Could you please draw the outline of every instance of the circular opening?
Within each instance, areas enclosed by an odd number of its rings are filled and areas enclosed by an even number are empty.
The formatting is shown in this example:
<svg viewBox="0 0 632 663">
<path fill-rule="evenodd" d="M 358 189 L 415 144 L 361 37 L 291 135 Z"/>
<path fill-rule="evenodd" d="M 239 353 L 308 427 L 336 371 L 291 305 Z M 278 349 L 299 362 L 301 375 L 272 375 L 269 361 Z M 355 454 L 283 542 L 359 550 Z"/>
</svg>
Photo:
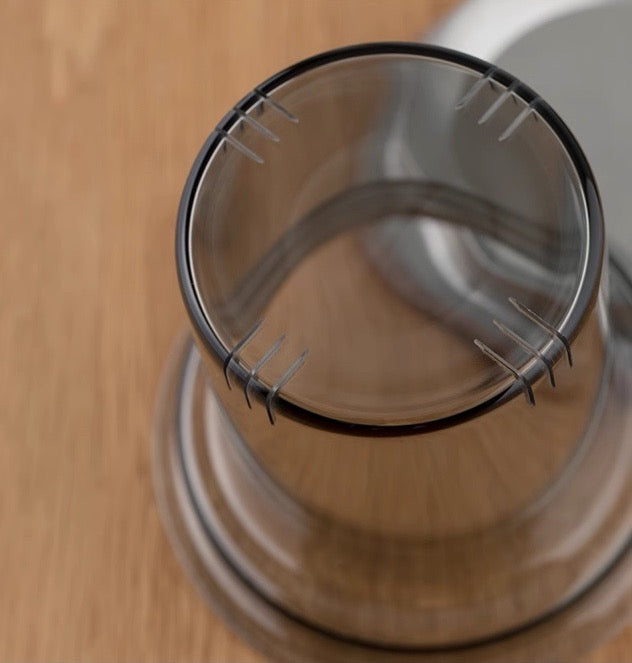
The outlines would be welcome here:
<svg viewBox="0 0 632 663">
<path fill-rule="evenodd" d="M 236 106 L 215 129 L 194 166 L 182 203 L 178 233 L 179 273 L 189 311 L 208 348 L 252 398 L 263 398 L 270 410 L 329 426 L 412 427 L 451 421 L 523 391 L 563 354 L 590 308 L 598 285 L 603 241 L 599 207 L 589 168 L 569 132 L 543 101 L 509 75 L 472 58 L 447 50 L 407 44 L 377 44 L 340 50 L 310 59 L 268 80 Z"/>
</svg>

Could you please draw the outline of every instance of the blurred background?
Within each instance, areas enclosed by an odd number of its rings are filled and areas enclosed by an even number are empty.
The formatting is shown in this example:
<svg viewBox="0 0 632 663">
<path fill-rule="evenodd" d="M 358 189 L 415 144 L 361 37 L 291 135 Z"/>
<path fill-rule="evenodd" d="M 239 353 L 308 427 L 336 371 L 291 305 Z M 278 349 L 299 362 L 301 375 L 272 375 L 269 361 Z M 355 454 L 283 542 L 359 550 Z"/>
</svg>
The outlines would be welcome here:
<svg viewBox="0 0 632 663">
<path fill-rule="evenodd" d="M 175 216 L 181 190 L 194 157 L 213 126 L 244 93 L 276 71 L 306 56 L 345 44 L 379 40 L 414 40 L 461 2 L 454 0 L 187 0 L 183 2 L 91 0 L 4 0 L 0 5 L 0 74 L 2 137 L 0 191 L 5 215 L 0 224 L 0 527 L 0 661 L 260 661 L 213 616 L 179 567 L 160 525 L 151 483 L 150 444 L 153 405 L 159 378 L 172 341 L 186 321 L 176 282 L 173 252 Z M 631 629 L 587 659 L 595 662 L 632 660 Z"/>
</svg>

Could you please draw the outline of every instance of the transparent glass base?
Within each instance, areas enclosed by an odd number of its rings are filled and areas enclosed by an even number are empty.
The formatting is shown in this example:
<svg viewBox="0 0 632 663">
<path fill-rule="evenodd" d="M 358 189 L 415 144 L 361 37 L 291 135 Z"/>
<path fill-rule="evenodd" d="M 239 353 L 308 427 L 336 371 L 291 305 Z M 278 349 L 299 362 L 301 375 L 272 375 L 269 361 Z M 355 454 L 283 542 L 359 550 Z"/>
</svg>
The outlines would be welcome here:
<svg viewBox="0 0 632 663">
<path fill-rule="evenodd" d="M 191 338 L 186 334 L 177 343 L 165 373 L 157 404 L 154 431 L 154 473 L 156 493 L 162 518 L 177 554 L 193 581 L 212 606 L 236 632 L 275 661 L 443 661 L 488 661 L 565 660 L 584 654 L 625 624 L 632 613 L 632 457 L 629 438 L 632 415 L 629 406 L 632 393 L 632 286 L 620 268 L 610 262 L 609 351 L 614 360 L 603 381 L 585 446 L 601 459 L 600 475 L 607 478 L 589 498 L 596 506 L 576 528 L 577 537 L 593 538 L 597 550 L 604 530 L 617 532 L 618 547 L 594 558 L 593 581 L 569 599 L 561 600 L 538 618 L 468 645 L 467 637 L 439 646 L 430 641 L 428 647 L 393 644 L 372 644 L 336 634 L 301 617 L 300 605 L 296 610 L 275 598 L 281 595 L 272 582 L 264 593 L 244 570 L 263 563 L 238 529 L 263 530 L 253 534 L 253 541 L 267 537 L 267 546 L 274 547 L 276 542 L 264 528 L 279 515 L 269 509 L 284 511 L 300 508 L 286 495 L 265 505 L 248 502 L 257 491 L 253 483 L 269 481 L 267 476 L 251 466 L 250 479 L 234 480 L 239 466 L 253 462 L 230 434 L 225 412 L 208 384 L 204 364 Z M 564 471 L 555 493 L 548 495 L 545 510 L 548 518 L 570 496 L 586 493 L 586 484 L 570 464 L 579 464 L 575 454 Z M 550 562 L 565 568 L 565 550 L 546 551 Z M 279 532 L 277 555 L 283 556 L 283 531 Z M 566 570 L 571 575 L 574 568 L 569 560 Z M 578 542 L 568 541 L 569 551 Z M 242 545 L 234 547 L 241 535 Z"/>
</svg>

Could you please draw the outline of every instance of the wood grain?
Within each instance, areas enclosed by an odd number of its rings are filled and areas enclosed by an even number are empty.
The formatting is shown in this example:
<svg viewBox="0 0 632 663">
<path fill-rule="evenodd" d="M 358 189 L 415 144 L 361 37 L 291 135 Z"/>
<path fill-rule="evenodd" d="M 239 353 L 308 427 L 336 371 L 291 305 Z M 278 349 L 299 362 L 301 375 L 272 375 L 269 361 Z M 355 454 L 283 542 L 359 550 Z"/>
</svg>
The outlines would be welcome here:
<svg viewBox="0 0 632 663">
<path fill-rule="evenodd" d="M 150 433 L 154 395 L 169 345 L 184 320 L 173 265 L 173 227 L 178 198 L 192 159 L 210 129 L 232 103 L 267 75 L 304 56 L 341 44 L 380 39 L 413 39 L 457 0 L 316 0 L 143 2 L 48 0 L 6 0 L 1 4 L 0 77 L 0 120 L 4 129 L 0 159 L 3 219 L 0 225 L 0 403 L 0 661 L 86 660 L 140 661 L 163 660 L 254 661 L 260 658 L 239 642 L 207 609 L 178 566 L 160 526 L 152 492 L 150 469 Z M 631 629 L 590 659 L 600 663 L 630 659 Z"/>
</svg>

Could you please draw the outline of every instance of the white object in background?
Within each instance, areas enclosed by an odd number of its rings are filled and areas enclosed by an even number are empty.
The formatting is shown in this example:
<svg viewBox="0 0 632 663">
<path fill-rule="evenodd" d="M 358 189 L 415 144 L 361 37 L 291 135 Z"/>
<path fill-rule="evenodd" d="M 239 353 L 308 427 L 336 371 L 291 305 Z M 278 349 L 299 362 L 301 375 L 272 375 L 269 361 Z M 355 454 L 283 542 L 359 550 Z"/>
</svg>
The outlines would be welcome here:
<svg viewBox="0 0 632 663">
<path fill-rule="evenodd" d="M 425 36 L 424 41 L 430 43 L 460 50 L 487 60 L 493 59 L 525 34 L 535 29 L 540 25 L 563 15 L 601 4 L 604 0 L 506 0 L 474 0 L 463 4 Z"/>
<path fill-rule="evenodd" d="M 628 265 L 632 265 L 632 236 L 630 182 L 632 178 L 632 89 L 629 84 L 632 67 L 632 0 L 469 0 L 423 37 L 424 41 L 466 52 L 497 64 L 528 84 L 554 108 L 576 136 L 594 172 L 602 201 L 610 252 Z"/>
</svg>

